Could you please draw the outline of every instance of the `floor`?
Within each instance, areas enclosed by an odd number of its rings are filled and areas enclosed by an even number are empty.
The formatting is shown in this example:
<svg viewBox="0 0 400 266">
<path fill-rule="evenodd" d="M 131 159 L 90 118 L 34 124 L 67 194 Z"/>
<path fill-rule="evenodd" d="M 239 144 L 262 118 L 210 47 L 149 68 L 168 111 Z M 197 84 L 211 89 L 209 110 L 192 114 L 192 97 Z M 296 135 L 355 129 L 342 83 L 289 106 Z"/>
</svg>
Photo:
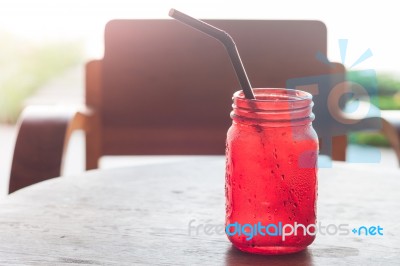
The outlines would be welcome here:
<svg viewBox="0 0 400 266">
<path fill-rule="evenodd" d="M 59 77 L 51 81 L 42 88 L 34 95 L 27 100 L 25 104 L 56 104 L 83 103 L 84 96 L 83 85 L 83 70 L 80 66 L 69 70 Z M 394 153 L 391 149 L 383 148 L 379 149 L 367 146 L 349 145 L 347 152 L 347 158 L 350 163 L 358 164 L 361 167 L 373 167 L 398 168 L 397 160 Z M 9 175 L 12 157 L 12 152 L 14 148 L 16 135 L 16 126 L 0 125 L 0 198 L 7 196 Z M 84 171 L 84 137 L 83 132 L 79 132 L 74 133 L 67 151 L 63 172 L 67 176 Z M 112 157 L 102 158 L 100 162 L 100 168 L 108 168 L 151 163 L 162 161 L 178 160 L 182 157 L 176 156 L 156 156 L 151 158 L 144 156 L 126 156 L 122 157 Z M 329 167 L 329 164 L 323 156 L 320 160 L 320 167 Z"/>
</svg>

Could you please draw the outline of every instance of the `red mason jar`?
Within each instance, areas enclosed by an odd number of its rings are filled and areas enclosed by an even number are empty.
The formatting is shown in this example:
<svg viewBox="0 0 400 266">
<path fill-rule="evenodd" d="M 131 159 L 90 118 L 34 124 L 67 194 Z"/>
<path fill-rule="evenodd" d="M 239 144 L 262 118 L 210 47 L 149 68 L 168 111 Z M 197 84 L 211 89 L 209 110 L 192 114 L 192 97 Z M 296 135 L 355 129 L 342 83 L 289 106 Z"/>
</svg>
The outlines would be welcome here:
<svg viewBox="0 0 400 266">
<path fill-rule="evenodd" d="M 315 238 L 316 226 L 317 170 L 318 139 L 312 124 L 314 117 L 312 110 L 313 103 L 311 94 L 303 91 L 284 89 L 253 89 L 257 100 L 247 100 L 241 90 L 233 94 L 233 109 L 231 116 L 233 122 L 227 134 L 226 151 L 226 234 L 235 247 L 243 251 L 262 254 L 283 254 L 301 251 L 311 244 Z"/>
</svg>

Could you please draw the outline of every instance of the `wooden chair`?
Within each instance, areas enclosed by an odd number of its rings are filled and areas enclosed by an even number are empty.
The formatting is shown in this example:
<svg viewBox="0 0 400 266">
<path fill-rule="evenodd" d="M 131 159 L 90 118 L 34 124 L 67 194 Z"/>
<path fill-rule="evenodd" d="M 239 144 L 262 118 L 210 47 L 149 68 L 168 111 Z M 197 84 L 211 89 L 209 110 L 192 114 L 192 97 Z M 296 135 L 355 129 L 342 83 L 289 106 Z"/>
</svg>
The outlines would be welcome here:
<svg viewBox="0 0 400 266">
<path fill-rule="evenodd" d="M 12 167 L 9 189 L 10 193 L 28 185 L 60 175 L 64 151 L 71 133 L 74 129 L 83 129 L 86 133 L 86 169 L 97 168 L 99 158 L 104 155 L 193 154 L 224 154 L 226 132 L 231 123 L 230 117 L 232 93 L 240 88 L 224 47 L 217 41 L 174 20 L 115 20 L 108 23 L 105 30 L 105 50 L 103 59 L 89 62 L 86 66 L 86 107 L 80 108 L 28 107 L 22 114 Z M 208 22 L 229 32 L 236 43 L 253 87 L 287 87 L 287 81 L 294 78 L 327 75 L 335 73 L 340 75 L 334 83 L 343 82 L 345 69 L 341 64 L 329 65 L 316 59 L 317 52 L 326 55 L 327 45 L 326 25 L 317 21 L 223 20 L 209 20 Z M 346 136 L 344 131 L 342 135 L 334 136 L 331 148 L 320 150 L 336 160 L 345 160 Z M 318 118 L 322 122 L 327 111 L 326 99 L 315 97 L 314 113 L 318 116 L 314 124 L 320 137 L 331 130 L 325 126 L 318 128 Z M 320 88 L 321 92 L 329 91 L 331 84 L 325 88 Z"/>
</svg>

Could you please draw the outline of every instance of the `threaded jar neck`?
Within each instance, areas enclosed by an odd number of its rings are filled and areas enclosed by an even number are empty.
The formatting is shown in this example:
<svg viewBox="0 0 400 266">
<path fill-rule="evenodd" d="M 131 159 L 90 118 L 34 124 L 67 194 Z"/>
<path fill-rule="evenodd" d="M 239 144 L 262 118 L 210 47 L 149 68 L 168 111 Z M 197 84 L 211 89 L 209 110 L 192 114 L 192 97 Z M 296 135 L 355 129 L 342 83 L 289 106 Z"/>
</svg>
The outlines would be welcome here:
<svg viewBox="0 0 400 266">
<path fill-rule="evenodd" d="M 235 92 L 233 96 L 233 110 L 231 114 L 232 121 L 243 124 L 266 126 L 272 127 L 295 126 L 310 124 L 314 119 L 314 115 L 312 112 L 313 103 L 312 99 L 312 95 L 305 91 L 277 88 L 256 88 L 258 89 L 253 89 L 256 99 L 246 99 L 242 91 Z"/>
</svg>

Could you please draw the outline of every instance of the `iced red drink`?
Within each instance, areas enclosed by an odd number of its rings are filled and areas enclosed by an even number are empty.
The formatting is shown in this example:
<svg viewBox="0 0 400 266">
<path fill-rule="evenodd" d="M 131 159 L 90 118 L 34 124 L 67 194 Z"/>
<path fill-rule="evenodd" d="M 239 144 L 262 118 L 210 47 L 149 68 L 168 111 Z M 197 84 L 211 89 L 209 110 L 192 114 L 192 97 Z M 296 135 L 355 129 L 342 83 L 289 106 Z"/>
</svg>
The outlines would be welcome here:
<svg viewBox="0 0 400 266">
<path fill-rule="evenodd" d="M 296 90 L 276 89 L 253 89 L 257 100 L 245 99 L 241 91 L 235 93 L 233 98 L 232 125 L 227 134 L 226 161 L 226 230 L 229 240 L 240 250 L 253 253 L 268 254 L 280 254 L 291 253 L 303 250 L 312 243 L 315 237 L 317 184 L 317 170 L 318 138 L 311 124 L 314 118 L 312 111 L 312 96 L 308 93 Z M 289 231 L 297 225 L 296 234 Z"/>
</svg>

